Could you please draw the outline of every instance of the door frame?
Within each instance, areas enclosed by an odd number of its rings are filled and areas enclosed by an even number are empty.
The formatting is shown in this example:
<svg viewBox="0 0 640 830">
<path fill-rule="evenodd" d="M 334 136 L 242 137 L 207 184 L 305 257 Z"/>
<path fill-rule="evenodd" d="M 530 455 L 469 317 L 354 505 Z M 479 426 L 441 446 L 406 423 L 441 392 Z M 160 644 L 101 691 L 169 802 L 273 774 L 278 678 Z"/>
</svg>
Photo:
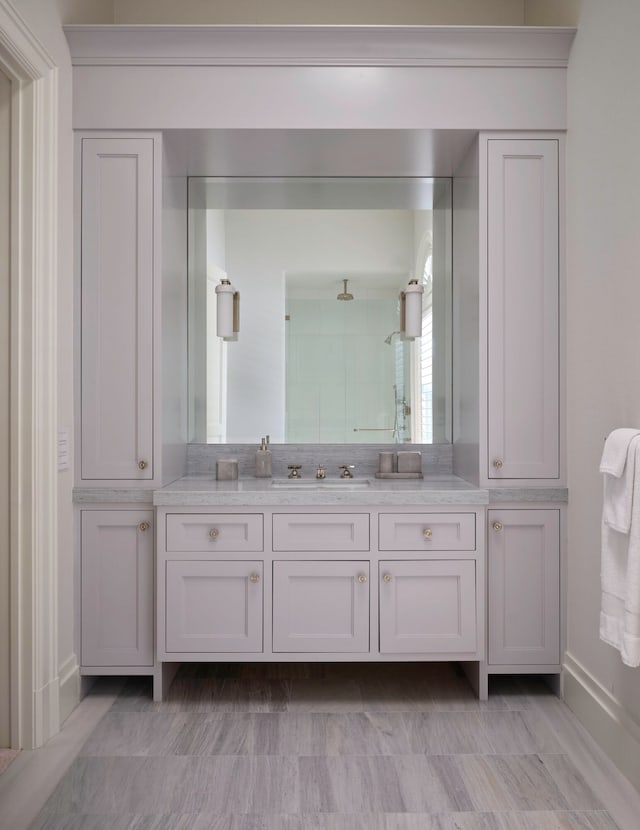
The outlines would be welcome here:
<svg viewBox="0 0 640 830">
<path fill-rule="evenodd" d="M 59 713 L 57 576 L 58 544 L 57 486 L 57 302 L 58 251 L 57 246 L 58 183 L 58 69 L 54 61 L 9 0 L 0 0 L 0 66 L 12 81 L 10 306 L 11 348 L 10 389 L 10 561 L 11 747 L 31 749 L 42 745 L 59 730 Z"/>
</svg>

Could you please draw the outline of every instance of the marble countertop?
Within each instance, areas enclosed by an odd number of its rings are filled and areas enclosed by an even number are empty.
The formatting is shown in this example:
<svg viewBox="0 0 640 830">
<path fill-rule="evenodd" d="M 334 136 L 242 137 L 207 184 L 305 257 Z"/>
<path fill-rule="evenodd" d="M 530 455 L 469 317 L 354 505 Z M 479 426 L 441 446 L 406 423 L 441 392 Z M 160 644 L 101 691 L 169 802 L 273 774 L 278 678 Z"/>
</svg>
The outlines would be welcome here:
<svg viewBox="0 0 640 830">
<path fill-rule="evenodd" d="M 160 506 L 232 505 L 236 506 L 325 505 L 365 505 L 488 504 L 488 491 L 476 487 L 453 475 L 436 475 L 414 480 L 363 478 L 344 482 L 334 479 L 317 482 L 311 478 L 294 481 L 283 479 L 241 479 L 234 481 L 218 481 L 202 476 L 192 476 L 179 479 L 154 493 L 154 504 Z"/>
<path fill-rule="evenodd" d="M 359 506 L 410 505 L 479 505 L 513 503 L 529 504 L 548 503 L 568 503 L 568 489 L 561 487 L 507 487 L 487 489 L 479 488 L 456 476 L 447 474 L 429 475 L 420 480 L 356 478 L 347 483 L 347 489 L 335 485 L 335 479 L 326 480 L 319 487 L 313 478 L 302 479 L 298 482 L 281 479 L 244 478 L 234 481 L 218 481 L 205 474 L 182 477 L 160 489 L 127 487 L 121 488 L 103 488 L 79 487 L 74 489 L 73 499 L 76 504 L 132 504 L 166 506 L 272 506 L 289 505 L 308 506 L 355 505 Z"/>
</svg>

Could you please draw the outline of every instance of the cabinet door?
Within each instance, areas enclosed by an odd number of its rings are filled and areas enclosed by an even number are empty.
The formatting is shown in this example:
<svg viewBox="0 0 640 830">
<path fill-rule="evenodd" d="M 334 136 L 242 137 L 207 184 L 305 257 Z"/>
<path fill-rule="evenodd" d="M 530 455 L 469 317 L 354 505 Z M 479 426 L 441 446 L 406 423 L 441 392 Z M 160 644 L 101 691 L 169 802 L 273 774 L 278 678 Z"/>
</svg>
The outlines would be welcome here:
<svg viewBox="0 0 640 830">
<path fill-rule="evenodd" d="M 488 579 L 489 664 L 498 665 L 518 665 L 555 664 L 559 663 L 559 622 L 560 618 L 559 599 L 560 565 L 559 510 L 489 510 Z"/>
<path fill-rule="evenodd" d="M 81 661 L 84 666 L 151 666 L 154 661 L 153 615 L 154 610 L 153 565 L 153 512 L 145 510 L 82 510 L 81 515 Z"/>
<path fill-rule="evenodd" d="M 554 140 L 488 140 L 488 479 L 559 478 L 559 328 L 558 142 Z"/>
<path fill-rule="evenodd" d="M 385 653 L 439 653 L 474 652 L 476 648 L 476 595 L 475 562 L 466 560 L 394 561 L 380 562 L 380 652 Z"/>
<path fill-rule="evenodd" d="M 81 475 L 83 480 L 144 480 L 153 478 L 153 213 L 153 139 L 86 138 L 82 140 L 81 281 L 82 286 L 81 363 Z"/>
<path fill-rule="evenodd" d="M 167 561 L 166 566 L 166 652 L 261 652 L 263 648 L 262 616 L 263 612 L 263 564 L 258 561 Z"/>
<path fill-rule="evenodd" d="M 281 561 L 273 563 L 273 652 L 369 652 L 369 562 L 343 561 Z"/>
</svg>

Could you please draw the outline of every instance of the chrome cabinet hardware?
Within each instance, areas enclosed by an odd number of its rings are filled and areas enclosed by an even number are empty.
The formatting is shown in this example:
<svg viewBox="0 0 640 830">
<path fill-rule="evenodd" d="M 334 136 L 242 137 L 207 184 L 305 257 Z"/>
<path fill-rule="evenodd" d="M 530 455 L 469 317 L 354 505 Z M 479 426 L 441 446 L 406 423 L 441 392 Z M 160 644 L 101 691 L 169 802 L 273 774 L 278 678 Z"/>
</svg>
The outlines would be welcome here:
<svg viewBox="0 0 640 830">
<path fill-rule="evenodd" d="M 143 470 L 147 468 L 148 464 L 148 462 L 144 460 L 140 460 L 138 463 L 138 468 L 141 470 Z"/>
<path fill-rule="evenodd" d="M 494 531 L 498 532 L 503 530 L 503 525 L 500 521 L 497 521 L 493 522 L 493 527 Z"/>
<path fill-rule="evenodd" d="M 392 581 L 392 577 L 391 573 L 386 572 L 383 576 L 383 580 L 385 583 L 389 583 Z"/>
<path fill-rule="evenodd" d="M 139 530 L 143 532 L 148 530 L 150 528 L 150 524 L 148 522 L 144 521 L 139 524 Z"/>
<path fill-rule="evenodd" d="M 218 528 L 211 528 L 209 532 L 209 536 L 213 539 L 217 539 L 219 535 L 220 532 Z"/>
<path fill-rule="evenodd" d="M 365 583 L 367 582 L 367 578 L 366 574 L 362 573 L 357 576 L 359 583 Z"/>
<path fill-rule="evenodd" d="M 423 531 L 423 537 L 426 539 L 431 539 L 433 535 L 432 529 L 430 528 L 425 528 Z"/>
<path fill-rule="evenodd" d="M 503 460 L 498 458 L 493 461 L 493 467 L 497 470 L 501 470 L 503 466 Z"/>
<path fill-rule="evenodd" d="M 252 583 L 256 583 L 259 582 L 260 576 L 256 573 L 252 573 L 249 577 L 249 581 Z"/>
</svg>

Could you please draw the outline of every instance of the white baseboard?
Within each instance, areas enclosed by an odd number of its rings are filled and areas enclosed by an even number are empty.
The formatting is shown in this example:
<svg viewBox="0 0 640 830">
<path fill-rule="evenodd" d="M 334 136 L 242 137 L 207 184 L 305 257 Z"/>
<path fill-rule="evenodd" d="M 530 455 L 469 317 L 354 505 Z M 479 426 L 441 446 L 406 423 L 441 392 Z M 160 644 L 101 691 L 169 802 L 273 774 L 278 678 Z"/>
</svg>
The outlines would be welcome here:
<svg viewBox="0 0 640 830">
<path fill-rule="evenodd" d="M 80 701 L 81 681 L 76 655 L 72 654 L 59 669 L 59 713 L 60 724 L 62 724 L 76 707 Z"/>
<path fill-rule="evenodd" d="M 611 694 L 573 657 L 567 653 L 565 659 L 563 686 L 564 700 L 618 768 L 635 787 L 640 791 L 640 726 Z"/>
</svg>

